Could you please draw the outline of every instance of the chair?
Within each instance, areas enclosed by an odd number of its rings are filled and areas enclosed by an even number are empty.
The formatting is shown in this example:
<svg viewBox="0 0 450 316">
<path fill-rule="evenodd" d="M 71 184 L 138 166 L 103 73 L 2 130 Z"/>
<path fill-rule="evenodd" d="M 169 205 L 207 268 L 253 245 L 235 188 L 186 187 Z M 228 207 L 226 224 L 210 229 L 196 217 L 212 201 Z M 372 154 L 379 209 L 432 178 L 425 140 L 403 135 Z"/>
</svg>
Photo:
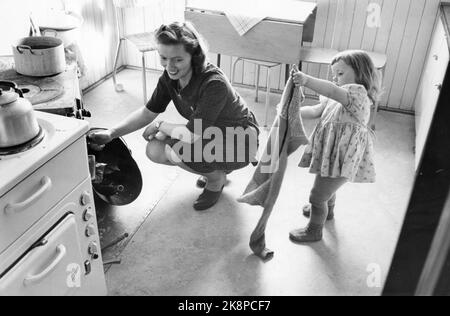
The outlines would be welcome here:
<svg viewBox="0 0 450 316">
<path fill-rule="evenodd" d="M 154 37 L 154 32 L 145 32 L 133 34 L 123 34 L 123 31 L 119 24 L 119 12 L 124 9 L 135 7 L 142 7 L 147 5 L 144 0 L 113 0 L 115 14 L 116 16 L 116 28 L 118 36 L 118 42 L 113 71 L 113 81 L 116 92 L 122 92 L 124 89 L 123 85 L 117 82 L 117 67 L 123 42 L 126 40 L 133 44 L 142 55 L 142 71 L 144 104 L 146 104 L 148 100 L 147 93 L 146 66 L 145 53 L 153 51 L 156 51 L 157 47 Z"/>
<path fill-rule="evenodd" d="M 256 89 L 256 93 L 255 102 L 258 102 L 259 96 L 259 89 L 260 73 L 261 67 L 267 67 L 267 76 L 266 99 L 266 103 L 265 116 L 264 127 L 267 127 L 268 121 L 268 114 L 270 106 L 270 85 L 271 69 L 281 65 L 281 63 L 263 61 L 245 58 L 239 57 L 233 64 L 231 76 L 231 82 L 233 85 L 236 69 L 237 63 L 241 61 L 251 63 L 255 65 L 256 70 L 255 83 Z"/>
</svg>

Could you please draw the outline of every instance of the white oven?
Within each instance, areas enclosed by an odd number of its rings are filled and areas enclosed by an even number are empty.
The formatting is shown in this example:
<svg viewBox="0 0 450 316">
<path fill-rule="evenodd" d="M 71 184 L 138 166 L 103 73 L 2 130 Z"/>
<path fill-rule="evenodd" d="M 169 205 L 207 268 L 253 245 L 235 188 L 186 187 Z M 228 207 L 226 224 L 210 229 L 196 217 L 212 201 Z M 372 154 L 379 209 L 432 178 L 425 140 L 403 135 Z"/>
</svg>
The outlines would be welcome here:
<svg viewBox="0 0 450 316">
<path fill-rule="evenodd" d="M 87 122 L 44 113 L 37 113 L 40 124 L 47 133 L 42 143 L 22 153 L 6 156 L 0 156 L 0 296 L 55 295 L 106 295 L 106 289 L 91 181 L 89 170 L 85 135 L 89 128 Z"/>
</svg>

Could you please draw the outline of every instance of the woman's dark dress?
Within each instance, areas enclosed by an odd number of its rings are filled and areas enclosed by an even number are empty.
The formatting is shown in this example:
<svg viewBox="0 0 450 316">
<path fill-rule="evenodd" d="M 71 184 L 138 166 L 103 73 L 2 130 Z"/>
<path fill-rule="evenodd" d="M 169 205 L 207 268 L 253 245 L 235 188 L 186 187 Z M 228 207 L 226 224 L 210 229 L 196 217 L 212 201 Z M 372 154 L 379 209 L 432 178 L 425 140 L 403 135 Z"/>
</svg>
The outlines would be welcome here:
<svg viewBox="0 0 450 316">
<path fill-rule="evenodd" d="M 258 139 L 259 129 L 254 115 L 248 108 L 245 102 L 234 89 L 222 71 L 212 64 L 208 64 L 205 70 L 199 74 L 194 74 L 187 86 L 180 91 L 178 81 L 171 80 L 166 70 L 161 77 L 152 97 L 146 107 L 154 113 L 164 113 L 171 100 L 182 117 L 188 120 L 186 127 L 193 133 L 203 137 L 196 144 L 188 145 L 170 137 L 165 141 L 182 157 L 182 161 L 190 168 L 199 173 L 209 173 L 217 170 L 221 170 L 229 172 L 246 167 L 250 162 L 256 162 L 256 153 L 258 146 Z M 219 128 L 223 137 L 219 135 L 212 136 L 203 134 L 210 126 Z M 237 137 L 233 128 L 242 127 L 247 133 L 247 137 Z M 190 154 L 183 155 L 185 149 L 190 146 Z M 202 154 L 206 146 L 205 153 L 211 152 L 214 157 Z M 234 145 L 227 147 L 227 142 Z M 216 139 L 215 136 L 221 137 Z"/>
</svg>

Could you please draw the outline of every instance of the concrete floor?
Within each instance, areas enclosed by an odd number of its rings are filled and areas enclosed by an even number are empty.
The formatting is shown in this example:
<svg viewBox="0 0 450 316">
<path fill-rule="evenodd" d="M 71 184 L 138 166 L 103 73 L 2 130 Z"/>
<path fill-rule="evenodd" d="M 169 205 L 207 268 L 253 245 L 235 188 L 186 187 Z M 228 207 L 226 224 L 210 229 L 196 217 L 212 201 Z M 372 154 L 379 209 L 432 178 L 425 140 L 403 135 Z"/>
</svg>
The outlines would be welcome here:
<svg viewBox="0 0 450 316">
<path fill-rule="evenodd" d="M 261 214 L 261 209 L 237 203 L 235 199 L 242 193 L 254 171 L 253 166 L 231 174 L 230 182 L 218 204 L 207 212 L 200 213 L 193 211 L 192 204 L 201 191 L 195 187 L 196 176 L 174 168 L 156 165 L 145 159 L 145 143 L 138 132 L 126 137 L 144 174 L 144 197 L 160 191 L 157 205 L 149 205 L 147 217 L 122 253 L 122 264 L 111 267 L 106 276 L 110 295 L 225 296 L 378 295 L 382 289 L 396 245 L 414 179 L 414 120 L 412 116 L 381 112 L 378 118 L 376 151 L 377 183 L 367 185 L 347 184 L 338 194 L 335 221 L 327 223 L 323 242 L 302 246 L 291 243 L 288 238 L 289 230 L 307 225 L 307 219 L 302 217 L 300 209 L 307 202 L 314 177 L 305 170 L 297 167 L 303 148 L 291 157 L 285 181 L 277 204 L 268 226 L 266 238 L 268 247 L 275 251 L 275 258 L 265 263 L 252 255 L 248 245 L 250 235 Z M 125 85 L 126 91 L 119 94 L 115 92 L 110 79 L 85 96 L 85 104 L 93 112 L 92 125 L 99 127 L 111 127 L 133 110 L 142 106 L 140 71 L 126 70 L 119 74 L 120 81 Z M 264 112 L 264 94 L 260 98 L 260 103 L 255 104 L 253 90 L 237 88 L 262 123 Z M 162 117 L 173 122 L 185 122 L 172 107 Z M 159 74 L 149 73 L 149 91 L 156 85 Z M 161 183 L 167 184 L 167 176 L 171 179 L 168 190 L 160 190 Z M 281 96 L 273 94 L 271 104 L 276 104 Z M 311 132 L 315 122 L 307 122 L 307 130 Z M 275 114 L 275 108 L 271 108 L 271 120 Z"/>
</svg>

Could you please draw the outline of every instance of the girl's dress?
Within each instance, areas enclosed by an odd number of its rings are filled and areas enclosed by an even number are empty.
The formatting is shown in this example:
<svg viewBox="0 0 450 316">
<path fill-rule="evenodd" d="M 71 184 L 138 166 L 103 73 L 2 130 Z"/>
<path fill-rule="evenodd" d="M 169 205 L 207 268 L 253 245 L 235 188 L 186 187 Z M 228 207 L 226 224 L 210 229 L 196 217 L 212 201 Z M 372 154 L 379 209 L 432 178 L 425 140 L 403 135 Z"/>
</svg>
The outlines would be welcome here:
<svg viewBox="0 0 450 316">
<path fill-rule="evenodd" d="M 376 178 L 373 153 L 374 149 L 374 132 L 368 127 L 372 103 L 364 86 L 356 84 L 350 84 L 341 87 L 348 91 L 349 100 L 349 104 L 345 106 L 336 101 L 329 99 L 324 100 L 327 104 L 323 113 L 320 121 L 313 133 L 310 145 L 307 146 L 300 162 L 299 166 L 305 168 L 310 168 L 310 172 L 325 177 L 337 178 L 341 177 L 346 178 L 351 182 L 358 183 L 374 183 Z"/>
</svg>

